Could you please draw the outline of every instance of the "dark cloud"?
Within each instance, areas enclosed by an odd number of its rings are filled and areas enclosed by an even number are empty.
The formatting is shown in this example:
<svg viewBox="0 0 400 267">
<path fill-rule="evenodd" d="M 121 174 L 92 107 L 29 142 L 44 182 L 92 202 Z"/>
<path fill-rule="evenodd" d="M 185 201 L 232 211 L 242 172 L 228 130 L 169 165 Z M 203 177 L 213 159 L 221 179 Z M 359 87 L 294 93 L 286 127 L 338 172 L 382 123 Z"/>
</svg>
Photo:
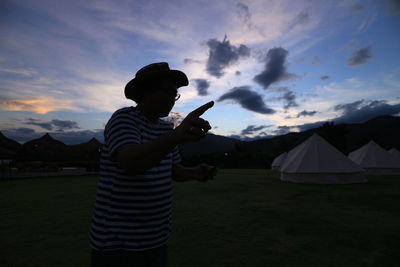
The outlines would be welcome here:
<svg viewBox="0 0 400 267">
<path fill-rule="evenodd" d="M 298 131 L 305 131 L 311 129 L 316 128 L 322 125 L 328 121 L 318 121 L 318 122 L 302 124 L 303 125 L 299 125 L 295 126 L 300 130 Z"/>
<path fill-rule="evenodd" d="M 335 106 L 334 108 L 336 111 L 340 111 L 343 113 L 341 115 L 331 121 L 335 123 L 361 123 L 379 116 L 386 115 L 396 115 L 400 114 L 400 104 L 395 104 L 393 105 L 389 104 L 385 101 L 380 101 L 376 100 L 372 101 L 359 100 L 351 103 L 341 104 Z M 317 121 L 319 122 L 309 123 L 296 126 L 302 131 L 318 127 L 325 123 L 327 121 Z"/>
<path fill-rule="evenodd" d="M 262 130 L 266 128 L 271 127 L 271 125 L 262 125 L 258 126 L 254 125 L 249 125 L 249 126 L 242 130 L 241 132 L 241 136 L 250 135 L 251 135 Z"/>
<path fill-rule="evenodd" d="M 255 92 L 251 91 L 249 86 L 242 86 L 240 87 L 233 87 L 230 91 L 219 97 L 218 102 L 226 100 L 231 99 L 240 104 L 244 108 L 258 113 L 265 114 L 272 114 L 276 112 L 265 104 L 261 95 Z"/>
<path fill-rule="evenodd" d="M 88 141 L 94 137 L 103 143 L 104 141 L 103 132 L 102 128 L 97 130 L 89 130 L 66 132 L 48 132 L 52 137 L 66 144 L 78 144 L 83 143 Z M 29 128 L 9 128 L 7 129 L 3 129 L 2 133 L 8 137 L 21 143 L 24 143 L 31 140 L 39 138 L 45 134 L 42 132 L 37 132 L 33 129 Z"/>
<path fill-rule="evenodd" d="M 342 111 L 342 115 L 339 117 L 334 119 L 334 122 L 341 123 L 358 123 L 363 122 L 381 115 L 395 115 L 400 113 L 400 104 L 396 104 L 392 105 L 389 104 L 385 101 L 377 101 L 379 100 L 369 101 L 360 100 L 352 103 L 346 104 L 337 105 L 333 108 L 338 111 Z"/>
<path fill-rule="evenodd" d="M 224 40 L 221 42 L 216 39 L 210 39 L 207 43 L 209 50 L 209 57 L 207 61 L 206 71 L 210 74 L 218 78 L 224 75 L 223 69 L 227 67 L 236 62 L 241 58 L 249 57 L 250 53 L 250 48 L 242 44 L 238 46 L 231 45 L 229 41 L 227 40 L 227 36 L 225 36 Z"/>
<path fill-rule="evenodd" d="M 53 128 L 53 126 L 51 122 L 43 122 L 39 120 L 30 118 L 28 118 L 26 122 L 24 124 L 28 125 L 32 125 L 40 127 L 46 130 L 51 131 Z"/>
<path fill-rule="evenodd" d="M 341 110 L 343 113 L 344 114 L 349 114 L 353 112 L 356 112 L 360 106 L 360 105 L 364 103 L 364 101 L 363 99 L 351 103 L 341 104 L 337 104 L 339 105 L 334 106 L 334 110 L 337 111 Z"/>
<path fill-rule="evenodd" d="M 252 21 L 250 12 L 248 6 L 240 2 L 236 4 L 236 9 L 238 18 L 247 26 L 250 31 L 252 27 Z"/>
<path fill-rule="evenodd" d="M 236 4 L 236 10 L 237 18 L 238 18 L 240 22 L 242 22 L 245 27 L 250 31 L 254 30 L 264 37 L 266 37 L 264 30 L 258 26 L 253 23 L 251 13 L 248 5 L 240 2 Z"/>
<path fill-rule="evenodd" d="M 24 121 L 24 124 L 37 126 L 49 131 L 54 130 L 52 129 L 57 128 L 57 131 L 69 130 L 74 129 L 79 129 L 78 123 L 73 121 L 67 120 L 62 120 L 54 119 L 51 121 L 47 121 L 47 122 L 36 119 L 30 118 L 29 117 L 25 123 Z"/>
<path fill-rule="evenodd" d="M 317 56 L 313 56 L 311 60 L 311 64 L 314 65 L 320 64 L 321 62 L 319 57 Z"/>
<path fill-rule="evenodd" d="M 354 40 L 354 39 L 350 41 L 344 46 L 347 50 L 348 49 L 353 48 L 356 44 L 357 46 L 357 40 Z"/>
<path fill-rule="evenodd" d="M 283 96 L 278 98 L 279 100 L 283 100 L 284 102 L 284 109 L 286 110 L 292 107 L 298 107 L 298 105 L 296 101 L 296 96 L 293 91 L 290 91 L 290 90 L 283 94 Z"/>
<path fill-rule="evenodd" d="M 275 136 L 273 135 L 271 135 L 265 132 L 261 132 L 257 134 L 257 136 L 250 137 L 245 135 L 237 134 L 228 135 L 227 137 L 228 137 L 236 139 L 247 142 L 252 141 L 263 138 L 271 138 Z"/>
<path fill-rule="evenodd" d="M 300 112 L 299 112 L 296 117 L 297 118 L 304 116 L 313 116 L 318 112 L 316 111 L 308 111 L 304 110 Z"/>
<path fill-rule="evenodd" d="M 296 76 L 287 72 L 285 64 L 287 55 L 288 55 L 288 51 L 280 47 L 276 48 L 273 48 L 269 50 L 265 58 L 266 63 L 263 71 L 259 74 L 254 77 L 254 81 L 261 85 L 264 89 L 268 88 L 271 84 L 293 78 L 297 77 Z"/>
<path fill-rule="evenodd" d="M 58 127 L 59 132 L 61 130 L 79 129 L 78 123 L 73 121 L 67 120 L 60 120 L 54 119 L 50 122 L 55 126 Z"/>
<path fill-rule="evenodd" d="M 310 16 L 308 12 L 309 11 L 302 11 L 290 22 L 287 29 L 288 31 L 300 25 L 305 24 L 310 20 Z"/>
<path fill-rule="evenodd" d="M 330 76 L 326 75 L 322 75 L 324 76 L 320 76 L 320 79 L 324 81 L 325 80 L 331 79 L 330 78 Z"/>
<path fill-rule="evenodd" d="M 355 3 L 357 4 L 352 5 L 350 9 L 352 10 L 350 11 L 356 12 L 360 11 L 364 9 L 364 6 L 359 3 Z"/>
<path fill-rule="evenodd" d="M 286 92 L 290 91 L 288 87 L 284 86 L 280 87 L 270 88 L 269 91 L 274 92 Z"/>
<path fill-rule="evenodd" d="M 241 72 L 240 71 L 236 71 L 235 74 L 236 76 L 240 76 L 241 74 Z"/>
<path fill-rule="evenodd" d="M 196 79 L 192 80 L 195 82 L 195 87 L 198 93 L 198 95 L 203 96 L 209 95 L 207 90 L 210 86 L 210 82 L 208 80 L 204 79 Z"/>
<path fill-rule="evenodd" d="M 200 62 L 202 61 L 193 59 L 185 58 L 184 61 L 185 64 L 200 63 L 202 63 Z"/>
<path fill-rule="evenodd" d="M 400 0 L 388 0 L 389 8 L 389 12 L 393 14 L 397 14 L 400 13 Z"/>
<path fill-rule="evenodd" d="M 348 60 L 348 65 L 353 66 L 354 66 L 367 63 L 368 59 L 372 58 L 371 51 L 371 45 L 368 46 L 363 48 L 362 48 L 353 52 L 350 56 Z"/>
<path fill-rule="evenodd" d="M 275 135 L 283 135 L 289 133 L 293 128 L 297 128 L 297 126 L 277 126 L 277 129 L 272 131 Z"/>
</svg>

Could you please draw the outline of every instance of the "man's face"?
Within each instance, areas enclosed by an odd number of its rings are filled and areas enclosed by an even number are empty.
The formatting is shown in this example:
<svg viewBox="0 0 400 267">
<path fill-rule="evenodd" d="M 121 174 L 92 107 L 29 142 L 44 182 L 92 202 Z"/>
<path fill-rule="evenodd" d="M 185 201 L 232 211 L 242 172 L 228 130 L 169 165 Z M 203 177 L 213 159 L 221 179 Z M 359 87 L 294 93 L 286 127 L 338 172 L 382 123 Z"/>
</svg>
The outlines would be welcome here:
<svg viewBox="0 0 400 267">
<path fill-rule="evenodd" d="M 178 88 L 173 82 L 169 81 L 165 81 L 158 86 L 155 91 L 145 97 L 145 101 L 147 105 L 149 105 L 158 117 L 164 117 L 168 116 L 174 105 L 175 101 L 178 96 Z"/>
</svg>

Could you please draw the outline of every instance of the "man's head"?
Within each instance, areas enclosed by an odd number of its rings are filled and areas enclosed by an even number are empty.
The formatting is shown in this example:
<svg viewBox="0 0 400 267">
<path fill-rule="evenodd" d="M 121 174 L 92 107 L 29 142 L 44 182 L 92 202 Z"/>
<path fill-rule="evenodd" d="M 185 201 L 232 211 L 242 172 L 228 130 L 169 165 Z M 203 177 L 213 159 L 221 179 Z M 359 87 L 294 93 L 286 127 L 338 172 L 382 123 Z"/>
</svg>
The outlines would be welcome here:
<svg viewBox="0 0 400 267">
<path fill-rule="evenodd" d="M 143 101 L 144 97 L 152 95 L 154 92 L 162 90 L 171 90 L 171 86 L 176 87 L 175 91 L 180 87 L 188 85 L 188 79 L 186 75 L 181 71 L 177 70 L 171 70 L 167 62 L 161 62 L 148 65 L 142 68 L 136 73 L 135 78 L 128 82 L 125 88 L 125 97 L 134 101 L 138 104 Z"/>
</svg>

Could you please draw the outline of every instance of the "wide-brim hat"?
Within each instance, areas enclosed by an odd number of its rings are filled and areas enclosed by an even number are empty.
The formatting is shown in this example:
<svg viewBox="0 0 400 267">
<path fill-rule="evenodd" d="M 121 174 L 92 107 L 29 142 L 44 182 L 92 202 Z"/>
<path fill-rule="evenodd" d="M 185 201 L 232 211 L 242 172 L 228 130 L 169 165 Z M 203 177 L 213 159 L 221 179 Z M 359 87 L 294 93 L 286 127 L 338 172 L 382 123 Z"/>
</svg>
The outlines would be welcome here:
<svg viewBox="0 0 400 267">
<path fill-rule="evenodd" d="M 135 101 L 141 96 L 143 91 L 146 90 L 146 85 L 156 82 L 161 79 L 166 79 L 171 81 L 175 83 L 178 88 L 184 86 L 188 86 L 189 82 L 186 74 L 181 71 L 177 70 L 171 70 L 167 62 L 160 62 L 158 63 L 154 63 L 146 66 L 137 71 L 134 79 L 130 80 L 126 85 L 124 90 L 126 98 L 131 99 Z"/>
</svg>

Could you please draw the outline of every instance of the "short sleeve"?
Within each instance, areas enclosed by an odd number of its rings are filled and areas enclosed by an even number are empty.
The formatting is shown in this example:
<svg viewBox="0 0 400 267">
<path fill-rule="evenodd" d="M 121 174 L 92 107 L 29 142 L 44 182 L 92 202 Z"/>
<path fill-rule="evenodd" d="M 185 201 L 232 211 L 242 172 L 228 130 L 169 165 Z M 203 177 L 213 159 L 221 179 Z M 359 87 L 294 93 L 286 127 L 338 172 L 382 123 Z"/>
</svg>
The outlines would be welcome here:
<svg viewBox="0 0 400 267">
<path fill-rule="evenodd" d="M 116 152 L 122 147 L 129 144 L 140 144 L 140 130 L 137 124 L 130 114 L 125 113 L 121 112 L 116 112 L 111 118 L 109 122 L 107 123 L 104 134 L 105 136 L 105 143 L 108 148 L 110 155 L 115 155 Z"/>
<path fill-rule="evenodd" d="M 173 164 L 177 164 L 181 162 L 181 158 L 180 153 L 178 147 L 175 147 L 172 152 L 172 162 Z"/>
</svg>

